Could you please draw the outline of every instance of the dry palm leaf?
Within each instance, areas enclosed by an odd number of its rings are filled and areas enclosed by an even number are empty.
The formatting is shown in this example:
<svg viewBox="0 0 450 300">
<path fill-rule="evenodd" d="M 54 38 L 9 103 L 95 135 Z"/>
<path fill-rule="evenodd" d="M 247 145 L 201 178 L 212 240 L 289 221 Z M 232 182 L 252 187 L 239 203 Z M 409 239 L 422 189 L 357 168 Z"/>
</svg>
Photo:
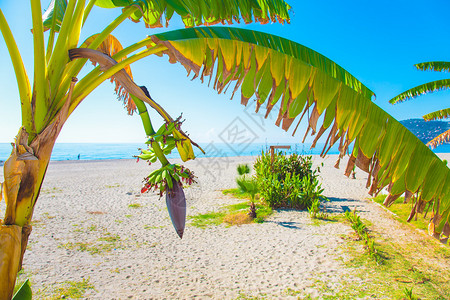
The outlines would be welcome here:
<svg viewBox="0 0 450 300">
<path fill-rule="evenodd" d="M 131 97 L 126 90 L 121 84 L 120 82 L 116 80 L 114 76 L 110 78 L 112 83 L 115 83 L 115 91 L 117 95 L 119 100 L 123 102 L 127 110 L 128 114 L 132 115 L 136 110 L 136 106 Z M 120 42 L 113 35 L 109 35 L 100 45 L 97 49 L 103 53 L 111 57 L 121 51 L 123 48 Z M 86 48 L 97 38 L 98 34 L 95 34 L 88 38 L 81 46 L 81 48 Z M 133 80 L 131 69 L 128 64 L 124 69 L 131 79 Z M 126 56 L 119 60 L 120 61 L 126 59 Z M 98 64 L 94 61 L 92 61 L 94 65 Z"/>
</svg>

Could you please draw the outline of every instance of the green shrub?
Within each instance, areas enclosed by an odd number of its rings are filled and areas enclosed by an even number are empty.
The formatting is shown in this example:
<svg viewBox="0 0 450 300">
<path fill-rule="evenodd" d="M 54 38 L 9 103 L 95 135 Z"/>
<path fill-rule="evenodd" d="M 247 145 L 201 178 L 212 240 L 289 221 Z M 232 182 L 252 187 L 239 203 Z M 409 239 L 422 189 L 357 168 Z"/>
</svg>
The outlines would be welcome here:
<svg viewBox="0 0 450 300">
<path fill-rule="evenodd" d="M 312 157 L 293 154 L 289 156 L 282 155 L 281 152 L 274 154 L 274 158 L 272 163 L 270 152 L 264 152 L 258 157 L 254 166 L 256 173 L 256 179 L 260 195 L 272 208 L 284 208 L 305 209 L 310 207 L 315 200 L 324 200 L 327 198 L 322 195 L 323 190 L 318 180 L 319 168 L 312 170 Z"/>
</svg>

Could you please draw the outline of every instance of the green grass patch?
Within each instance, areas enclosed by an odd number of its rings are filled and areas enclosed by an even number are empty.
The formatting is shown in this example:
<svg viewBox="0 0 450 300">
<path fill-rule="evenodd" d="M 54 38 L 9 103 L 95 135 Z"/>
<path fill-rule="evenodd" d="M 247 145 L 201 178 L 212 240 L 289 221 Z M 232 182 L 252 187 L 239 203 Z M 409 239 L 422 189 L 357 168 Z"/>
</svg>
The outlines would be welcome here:
<svg viewBox="0 0 450 300">
<path fill-rule="evenodd" d="M 83 298 L 87 290 L 91 289 L 95 290 L 94 286 L 89 282 L 89 279 L 84 279 L 80 281 L 65 281 L 46 288 L 43 290 L 38 291 L 38 296 L 47 299 L 78 299 Z"/>
<path fill-rule="evenodd" d="M 122 186 L 119 184 L 114 184 L 112 185 L 107 185 L 104 187 L 109 188 L 116 188 Z"/>
<path fill-rule="evenodd" d="M 195 226 L 193 227 L 206 228 L 207 226 L 214 225 L 219 225 L 223 222 L 223 218 L 226 216 L 226 212 L 222 211 L 218 212 L 210 212 L 193 216 L 188 216 L 188 217 L 191 221 L 190 225 Z"/>
<path fill-rule="evenodd" d="M 144 225 L 144 229 L 148 229 L 146 230 L 153 229 L 161 229 L 165 227 L 164 225 L 160 226 L 154 226 L 148 225 Z"/>
<path fill-rule="evenodd" d="M 107 232 L 97 239 L 97 240 L 89 242 L 68 242 L 64 244 L 59 245 L 59 248 L 66 248 L 64 249 L 79 251 L 84 252 L 88 252 L 93 255 L 96 254 L 101 254 L 108 253 L 115 249 L 119 249 L 123 247 L 121 241 L 120 235 L 114 235 Z"/>
<path fill-rule="evenodd" d="M 372 259 L 367 250 L 367 243 L 362 239 L 355 238 L 353 234 L 341 237 L 347 241 L 341 246 L 345 254 L 341 257 L 344 267 L 348 270 L 347 275 L 343 275 L 339 287 L 330 288 L 325 278 L 317 278 L 311 287 L 317 289 L 323 299 L 450 299 L 450 270 L 448 262 L 450 255 L 450 249 L 446 246 L 431 238 L 418 236 L 412 241 L 391 238 L 369 229 L 371 238 L 375 243 L 376 252 L 384 259 L 381 264 Z"/>
<path fill-rule="evenodd" d="M 246 214 L 248 212 L 250 205 L 249 202 L 247 202 L 230 205 L 223 207 L 217 212 L 210 212 L 193 216 L 187 216 L 190 221 L 190 225 L 201 228 L 206 228 L 206 227 L 215 225 L 215 226 L 219 225 L 223 223 L 227 223 L 231 225 L 235 225 L 242 224 L 238 219 L 245 223 L 244 218 L 240 218 L 242 214 Z M 270 207 L 260 204 L 256 204 L 256 208 L 257 218 L 254 219 L 253 222 L 258 223 L 262 223 L 273 211 Z M 236 219 L 236 222 L 232 221 Z"/>
<path fill-rule="evenodd" d="M 363 241 L 356 241 L 350 238 L 345 246 L 345 253 L 351 258 L 343 262 L 351 271 L 351 275 L 355 280 L 341 280 L 342 287 L 339 291 L 321 290 L 324 294 L 322 299 L 352 299 L 369 297 L 375 299 L 405 299 L 405 290 L 412 291 L 414 296 L 423 299 L 450 299 L 450 271 L 444 264 L 440 264 L 439 260 L 445 261 L 445 257 L 436 257 L 431 249 L 442 246 L 436 241 L 423 241 L 424 245 L 420 243 L 401 244 L 396 241 L 384 240 L 378 236 L 376 243 L 376 250 L 384 259 L 382 264 L 378 264 L 369 257 Z M 417 248 L 428 249 L 418 254 Z"/>
<path fill-rule="evenodd" d="M 234 198 L 241 199 L 251 199 L 251 195 L 248 193 L 243 192 L 241 191 L 237 188 L 232 188 L 234 189 L 226 189 L 221 192 L 225 195 L 230 195 L 234 197 Z"/>
<path fill-rule="evenodd" d="M 51 194 L 62 193 L 63 191 L 63 190 L 59 188 L 53 187 L 54 188 L 49 188 L 41 189 L 41 193 L 44 194 Z"/>
<path fill-rule="evenodd" d="M 411 203 L 407 204 L 404 204 L 404 197 L 400 197 L 389 207 L 386 208 L 398 216 L 396 219 L 404 224 L 409 224 L 416 228 L 422 229 L 427 232 L 428 228 L 429 220 L 425 219 L 421 214 L 415 216 L 410 222 L 406 222 L 411 212 L 412 208 Z M 380 195 L 370 199 L 374 200 L 373 201 L 382 205 L 387 195 L 378 194 Z"/>
<path fill-rule="evenodd" d="M 131 203 L 133 204 L 129 204 L 128 207 L 131 208 L 138 208 L 142 207 L 142 205 L 138 203 Z"/>
</svg>

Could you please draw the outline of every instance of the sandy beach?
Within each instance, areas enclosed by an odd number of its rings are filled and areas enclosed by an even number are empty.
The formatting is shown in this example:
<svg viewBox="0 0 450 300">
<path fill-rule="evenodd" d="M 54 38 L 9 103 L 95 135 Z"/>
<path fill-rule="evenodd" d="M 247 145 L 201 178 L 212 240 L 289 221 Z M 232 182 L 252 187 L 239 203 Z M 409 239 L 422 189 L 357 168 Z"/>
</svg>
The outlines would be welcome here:
<svg viewBox="0 0 450 300">
<path fill-rule="evenodd" d="M 95 287 L 86 291 L 85 298 L 92 299 L 176 299 L 194 298 L 235 299 L 239 297 L 297 298 L 288 292 L 294 290 L 304 296 L 320 297 L 321 293 L 313 283 L 323 281 L 330 290 L 338 289 L 342 282 L 356 280 L 342 262 L 347 255 L 341 245 L 345 242 L 342 237 L 353 230 L 343 222 L 328 222 L 318 225 L 311 220 L 306 212 L 282 210 L 275 212 L 265 223 L 228 227 L 224 225 L 214 226 L 203 229 L 187 225 L 183 239 L 179 239 L 170 221 L 164 200 L 152 193 L 140 194 L 141 180 L 157 166 L 131 160 L 108 161 L 75 161 L 51 162 L 34 214 L 33 229 L 23 264 L 24 276 L 29 277 L 34 291 L 43 293 L 58 282 L 86 280 Z M 367 175 L 361 171 L 357 171 L 355 180 L 343 176 L 346 160 L 341 161 L 341 169 L 333 168 L 337 156 L 329 156 L 324 159 L 314 157 L 314 164 L 324 163 L 321 174 L 324 193 L 331 201 L 325 204 L 329 213 L 341 213 L 356 206 L 362 217 L 372 222 L 374 227 L 389 228 L 386 233 L 395 239 L 411 238 L 411 234 L 424 234 L 405 231 L 386 210 L 369 200 L 365 186 Z M 222 194 L 221 190 L 235 187 L 236 166 L 240 163 L 254 163 L 254 157 L 232 157 L 228 158 L 201 158 L 184 164 L 198 175 L 198 184 L 186 189 L 189 216 L 217 210 L 222 206 L 243 201 Z M 5 207 L 3 202 L 0 207 L 2 215 Z M 440 155 L 449 160 L 450 154 Z"/>
</svg>

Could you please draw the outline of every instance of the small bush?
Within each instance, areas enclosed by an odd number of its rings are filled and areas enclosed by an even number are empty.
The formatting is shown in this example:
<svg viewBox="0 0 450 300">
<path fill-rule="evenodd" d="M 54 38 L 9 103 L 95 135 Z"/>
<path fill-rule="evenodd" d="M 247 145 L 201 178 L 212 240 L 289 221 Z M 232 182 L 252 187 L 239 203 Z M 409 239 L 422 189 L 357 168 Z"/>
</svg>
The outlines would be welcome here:
<svg viewBox="0 0 450 300">
<path fill-rule="evenodd" d="M 312 202 L 311 207 L 308 208 L 308 211 L 312 219 L 318 218 L 317 217 L 320 211 L 320 201 L 317 199 Z"/>
<path fill-rule="evenodd" d="M 323 190 L 318 180 L 319 168 L 312 170 L 312 157 L 293 154 L 290 156 L 284 156 L 280 152 L 275 154 L 272 162 L 271 155 L 267 152 L 263 153 L 258 157 L 254 167 L 256 172 L 256 181 L 260 192 L 260 196 L 273 208 L 284 208 L 305 209 L 310 207 L 315 200 L 327 200 L 322 194 Z"/>
</svg>

